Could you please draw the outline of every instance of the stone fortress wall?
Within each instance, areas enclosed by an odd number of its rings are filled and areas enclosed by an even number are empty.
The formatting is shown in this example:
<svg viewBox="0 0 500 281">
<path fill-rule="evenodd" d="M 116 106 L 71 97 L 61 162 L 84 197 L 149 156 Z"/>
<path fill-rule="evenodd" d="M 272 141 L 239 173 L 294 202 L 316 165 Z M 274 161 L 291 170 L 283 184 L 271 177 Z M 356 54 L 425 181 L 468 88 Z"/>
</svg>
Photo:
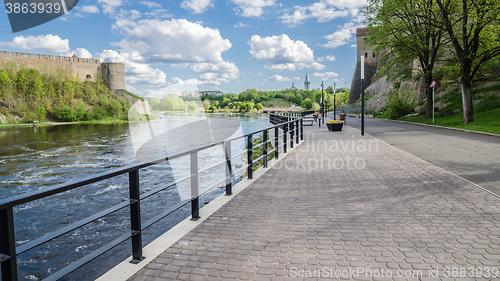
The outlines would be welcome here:
<svg viewBox="0 0 500 281">
<path fill-rule="evenodd" d="M 365 43 L 367 36 L 367 28 L 358 28 L 356 32 L 357 44 L 357 62 L 349 94 L 348 100 L 347 104 L 352 104 L 356 102 L 360 98 L 361 94 L 361 56 L 365 56 L 365 75 L 364 79 L 363 88 L 366 89 L 370 85 L 372 81 L 371 81 L 376 72 L 378 64 L 378 60 L 380 56 L 380 52 L 374 53 L 372 51 L 373 48 Z"/>
<path fill-rule="evenodd" d="M 22 64 L 27 67 L 36 69 L 43 73 L 54 72 L 58 69 L 63 69 L 67 71 L 72 75 L 79 77 L 82 81 L 97 82 L 98 77 L 101 77 L 106 85 L 115 95 L 120 96 L 126 95 L 128 100 L 133 103 L 138 102 L 142 105 L 137 108 L 143 109 L 139 114 L 149 114 L 149 106 L 146 99 L 144 102 L 124 92 L 117 90 L 125 89 L 125 75 L 124 64 L 112 62 L 101 63 L 99 59 L 93 59 L 79 58 L 75 56 L 71 57 L 17 52 L 0 51 L 0 64 L 11 61 L 19 66 Z M 148 106 L 142 106 L 144 103 Z"/>
<path fill-rule="evenodd" d="M 18 66 L 22 64 L 29 68 L 34 68 L 42 72 L 52 72 L 58 69 L 63 69 L 78 77 L 83 81 L 97 82 L 98 76 L 102 77 L 106 85 L 113 91 L 120 89 L 125 89 L 125 85 L 124 64 L 111 62 L 101 63 L 99 59 L 93 59 L 79 58 L 75 56 L 71 57 L 17 52 L 0 51 L 0 63 L 12 61 Z"/>
</svg>

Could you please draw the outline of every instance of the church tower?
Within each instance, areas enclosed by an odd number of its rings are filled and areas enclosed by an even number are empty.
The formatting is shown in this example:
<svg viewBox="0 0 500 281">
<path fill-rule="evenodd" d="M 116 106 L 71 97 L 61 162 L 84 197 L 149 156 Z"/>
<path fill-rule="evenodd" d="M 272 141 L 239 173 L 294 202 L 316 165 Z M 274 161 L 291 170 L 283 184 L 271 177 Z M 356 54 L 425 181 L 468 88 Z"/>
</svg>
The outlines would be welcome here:
<svg viewBox="0 0 500 281">
<path fill-rule="evenodd" d="M 311 90 L 310 89 L 310 80 L 308 75 L 306 72 L 306 76 L 304 84 L 304 89 L 307 91 Z"/>
</svg>

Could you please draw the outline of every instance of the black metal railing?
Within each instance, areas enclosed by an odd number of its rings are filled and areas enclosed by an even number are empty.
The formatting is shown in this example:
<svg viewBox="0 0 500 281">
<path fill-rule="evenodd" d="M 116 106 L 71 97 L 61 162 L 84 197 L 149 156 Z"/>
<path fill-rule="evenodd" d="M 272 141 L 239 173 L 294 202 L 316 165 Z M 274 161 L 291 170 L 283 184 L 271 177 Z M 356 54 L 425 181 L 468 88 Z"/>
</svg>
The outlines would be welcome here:
<svg viewBox="0 0 500 281">
<path fill-rule="evenodd" d="M 191 203 L 191 218 L 196 221 L 199 217 L 199 197 L 214 188 L 225 184 L 226 195 L 232 195 L 232 177 L 241 173 L 246 169 L 248 178 L 252 180 L 254 164 L 263 159 L 263 168 L 268 166 L 268 156 L 274 154 L 274 158 L 279 159 L 279 153 L 280 147 L 286 153 L 288 145 L 293 148 L 294 138 L 297 145 L 303 138 L 303 128 L 302 119 L 295 115 L 289 115 L 287 120 L 271 127 L 244 135 L 150 162 L 132 165 L 98 174 L 94 176 L 36 191 L 23 194 L 0 200 L 0 252 L 1 274 L 3 281 L 18 281 L 17 256 L 32 249 L 106 216 L 128 207 L 130 211 L 130 219 L 131 231 L 122 235 L 80 259 L 71 263 L 43 280 L 59 280 L 74 271 L 131 238 L 132 250 L 132 263 L 138 263 L 143 259 L 142 252 L 142 232 L 149 227 L 187 204 Z M 129 200 L 112 207 L 37 238 L 16 247 L 14 208 L 17 206 L 108 179 L 129 173 Z M 190 155 L 190 175 L 177 181 L 165 187 L 160 187 L 140 194 L 139 176 L 139 170 L 151 166 L 188 155 Z M 141 201 L 186 180 L 191 180 L 191 197 L 172 206 L 167 210 L 142 224 L 140 205 Z M 198 180 L 200 173 L 222 164 L 226 165 L 226 177 L 208 189 L 203 194 L 199 194 Z M 218 145 L 222 145 L 225 153 L 225 160 L 201 172 L 198 167 L 198 152 Z M 231 142 L 243 138 L 247 138 L 247 147 L 246 151 L 235 156 L 231 156 Z M 231 161 L 235 158 L 247 153 L 248 163 L 236 172 L 232 170 Z M 268 151 L 269 132 L 274 129 L 274 148 Z M 263 155 L 253 160 L 253 150 L 263 145 Z M 253 146 L 253 136 L 262 134 L 263 141 L 260 145 Z M 285 133 L 279 134 L 279 127 Z M 281 137 L 283 141 L 281 145 L 278 144 Z M 291 138 L 286 140 L 288 134 Z"/>
</svg>

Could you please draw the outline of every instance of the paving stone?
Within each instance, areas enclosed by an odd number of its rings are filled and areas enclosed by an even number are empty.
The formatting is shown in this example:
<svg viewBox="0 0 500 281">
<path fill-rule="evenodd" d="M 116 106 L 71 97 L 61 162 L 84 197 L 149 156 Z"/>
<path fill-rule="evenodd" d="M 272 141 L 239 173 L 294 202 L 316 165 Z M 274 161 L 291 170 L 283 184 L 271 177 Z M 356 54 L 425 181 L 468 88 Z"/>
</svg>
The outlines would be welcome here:
<svg viewBox="0 0 500 281">
<path fill-rule="evenodd" d="M 291 277 L 300 270 L 320 270 L 327 268 L 343 270 L 363 268 L 391 270 L 395 275 L 400 269 L 404 272 L 420 271 L 425 274 L 419 278 L 350 276 L 333 279 L 344 280 L 448 280 L 442 276 L 444 267 L 500 267 L 500 200 L 462 179 L 368 135 L 361 137 L 358 131 L 346 125 L 341 132 L 328 132 L 325 127 L 305 127 L 305 141 L 275 166 L 202 223 L 128 280 L 133 281 L 180 280 L 333 280 L 329 278 Z M 430 277 L 428 270 L 439 268 L 440 278 Z"/>
</svg>

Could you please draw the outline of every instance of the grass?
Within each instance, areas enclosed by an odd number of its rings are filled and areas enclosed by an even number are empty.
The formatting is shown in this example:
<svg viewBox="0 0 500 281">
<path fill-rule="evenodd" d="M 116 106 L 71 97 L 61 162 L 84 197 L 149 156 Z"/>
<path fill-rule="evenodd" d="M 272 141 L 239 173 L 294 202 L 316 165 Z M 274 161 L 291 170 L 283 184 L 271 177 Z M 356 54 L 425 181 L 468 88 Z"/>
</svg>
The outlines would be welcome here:
<svg viewBox="0 0 500 281">
<path fill-rule="evenodd" d="M 464 129 L 483 132 L 491 133 L 496 134 L 500 134 L 500 108 L 499 108 L 489 110 L 475 113 L 474 116 L 475 121 L 471 123 L 467 124 L 463 124 L 463 116 L 461 112 L 458 112 L 453 115 L 444 117 L 437 115 L 435 117 L 435 123 L 432 123 L 432 118 L 425 118 L 425 116 L 414 116 L 406 118 L 401 118 L 397 120 L 406 121 L 441 126 Z"/>
<path fill-rule="evenodd" d="M 67 122 L 60 122 L 46 121 L 38 122 L 36 123 L 36 127 L 41 127 L 52 126 L 62 124 L 109 124 L 114 123 L 112 124 L 121 123 L 127 123 L 128 121 L 128 116 L 126 115 L 121 115 L 123 116 L 115 117 L 108 117 L 98 120 L 85 121 Z M 1 124 L 0 122 L 0 127 L 28 127 L 33 125 L 30 123 L 15 123 Z"/>
</svg>

